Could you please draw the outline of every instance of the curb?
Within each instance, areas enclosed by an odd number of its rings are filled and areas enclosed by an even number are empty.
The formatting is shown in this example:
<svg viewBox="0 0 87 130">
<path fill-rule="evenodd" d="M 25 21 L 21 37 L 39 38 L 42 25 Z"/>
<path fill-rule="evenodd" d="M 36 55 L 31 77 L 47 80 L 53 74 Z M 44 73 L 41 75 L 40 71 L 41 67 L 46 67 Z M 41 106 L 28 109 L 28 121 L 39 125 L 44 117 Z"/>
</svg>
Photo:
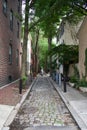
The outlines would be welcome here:
<svg viewBox="0 0 87 130">
<path fill-rule="evenodd" d="M 70 104 L 69 102 L 61 92 L 60 88 L 57 86 L 56 87 L 56 83 L 51 79 L 48 79 L 51 81 L 49 82 L 53 84 L 51 85 L 53 85 L 55 89 L 58 93 L 64 102 L 66 106 L 70 112 L 72 116 L 76 122 L 76 123 L 80 129 L 81 130 L 87 130 L 87 128 L 84 122 L 83 121 L 74 109 Z"/>
<path fill-rule="evenodd" d="M 33 82 L 31 84 L 29 88 L 25 94 L 23 96 L 20 102 L 20 103 L 17 104 L 11 112 L 6 121 L 4 124 L 4 126 L 3 126 L 2 130 L 9 130 L 9 126 L 13 121 L 21 106 L 27 97 L 31 90 L 33 86 L 37 80 L 36 77 Z"/>
</svg>

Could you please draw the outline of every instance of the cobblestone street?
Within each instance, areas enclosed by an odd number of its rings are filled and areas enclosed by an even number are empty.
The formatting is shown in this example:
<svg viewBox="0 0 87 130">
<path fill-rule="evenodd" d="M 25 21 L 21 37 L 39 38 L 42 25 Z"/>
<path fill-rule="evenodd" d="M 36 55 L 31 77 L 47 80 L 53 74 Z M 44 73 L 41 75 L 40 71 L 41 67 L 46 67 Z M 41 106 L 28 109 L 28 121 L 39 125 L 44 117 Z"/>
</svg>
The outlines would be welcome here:
<svg viewBox="0 0 87 130">
<path fill-rule="evenodd" d="M 75 128 L 72 130 L 78 130 L 78 129 L 68 110 L 58 94 L 51 84 L 49 83 L 47 78 L 45 77 L 38 77 L 38 78 L 29 95 L 22 106 L 10 127 L 10 130 L 33 130 L 28 128 L 30 128 L 35 127 L 33 128 L 40 126 L 46 127 L 47 126 L 60 127 L 60 128 L 69 126 L 67 127 Z M 37 130 L 39 130 L 38 128 Z"/>
</svg>

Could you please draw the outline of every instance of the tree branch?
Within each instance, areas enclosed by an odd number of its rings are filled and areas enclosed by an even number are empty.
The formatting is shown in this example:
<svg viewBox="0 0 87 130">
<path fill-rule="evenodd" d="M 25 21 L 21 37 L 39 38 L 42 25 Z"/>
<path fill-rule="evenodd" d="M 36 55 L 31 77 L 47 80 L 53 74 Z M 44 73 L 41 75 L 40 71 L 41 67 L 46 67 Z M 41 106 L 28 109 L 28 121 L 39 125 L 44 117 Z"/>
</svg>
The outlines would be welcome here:
<svg viewBox="0 0 87 130">
<path fill-rule="evenodd" d="M 87 9 L 82 6 L 75 3 L 74 5 L 78 8 L 80 12 L 86 15 L 87 15 Z M 85 12 L 84 13 L 84 11 L 85 11 Z"/>
<path fill-rule="evenodd" d="M 45 12 L 47 13 L 43 16 L 42 16 L 29 27 L 28 30 L 29 31 L 40 22 L 52 13 L 55 8 L 57 1 L 51 6 L 51 7 L 48 12 Z"/>
</svg>

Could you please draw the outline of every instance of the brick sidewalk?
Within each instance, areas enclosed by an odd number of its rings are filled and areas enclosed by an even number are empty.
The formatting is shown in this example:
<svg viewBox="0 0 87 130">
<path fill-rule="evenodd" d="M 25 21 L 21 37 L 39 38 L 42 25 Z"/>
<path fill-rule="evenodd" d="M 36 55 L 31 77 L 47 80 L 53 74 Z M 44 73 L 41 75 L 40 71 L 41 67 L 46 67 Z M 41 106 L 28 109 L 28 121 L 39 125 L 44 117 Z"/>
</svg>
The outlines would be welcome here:
<svg viewBox="0 0 87 130">
<path fill-rule="evenodd" d="M 9 86 L 7 87 L 6 87 L 2 89 L 0 89 L 0 104 L 9 105 L 13 105 L 13 106 L 20 102 L 21 99 L 24 94 L 27 90 L 28 89 L 24 89 L 22 90 L 22 94 L 19 94 L 19 88 L 14 86 Z M 26 88 L 28 88 L 27 86 Z"/>
<path fill-rule="evenodd" d="M 0 104 L 7 105 L 15 106 L 18 102 L 19 103 L 22 97 L 29 87 L 31 85 L 32 81 L 30 76 L 29 75 L 27 82 L 27 86 L 26 84 L 25 89 L 22 89 L 22 94 L 19 94 L 19 80 L 18 83 L 14 83 L 10 85 L 7 86 L 7 87 L 0 89 Z"/>
</svg>

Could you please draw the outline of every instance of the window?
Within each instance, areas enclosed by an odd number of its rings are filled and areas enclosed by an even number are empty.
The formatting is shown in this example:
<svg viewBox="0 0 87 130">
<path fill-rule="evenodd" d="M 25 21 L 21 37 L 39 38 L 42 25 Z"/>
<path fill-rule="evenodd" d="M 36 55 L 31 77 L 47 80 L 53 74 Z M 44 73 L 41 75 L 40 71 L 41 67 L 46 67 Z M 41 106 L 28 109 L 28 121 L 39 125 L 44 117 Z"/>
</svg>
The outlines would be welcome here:
<svg viewBox="0 0 87 130">
<path fill-rule="evenodd" d="M 7 14 L 7 0 L 3 0 L 3 12 L 6 16 Z"/>
<path fill-rule="evenodd" d="M 13 12 L 14 11 L 10 10 L 10 29 L 13 30 Z"/>
<path fill-rule="evenodd" d="M 19 22 L 17 22 L 17 36 L 19 39 Z"/>
<path fill-rule="evenodd" d="M 17 48 L 16 55 L 16 64 L 18 67 L 19 63 L 19 50 Z"/>
<path fill-rule="evenodd" d="M 12 46 L 13 45 L 9 44 L 9 63 L 12 64 Z"/>
</svg>

